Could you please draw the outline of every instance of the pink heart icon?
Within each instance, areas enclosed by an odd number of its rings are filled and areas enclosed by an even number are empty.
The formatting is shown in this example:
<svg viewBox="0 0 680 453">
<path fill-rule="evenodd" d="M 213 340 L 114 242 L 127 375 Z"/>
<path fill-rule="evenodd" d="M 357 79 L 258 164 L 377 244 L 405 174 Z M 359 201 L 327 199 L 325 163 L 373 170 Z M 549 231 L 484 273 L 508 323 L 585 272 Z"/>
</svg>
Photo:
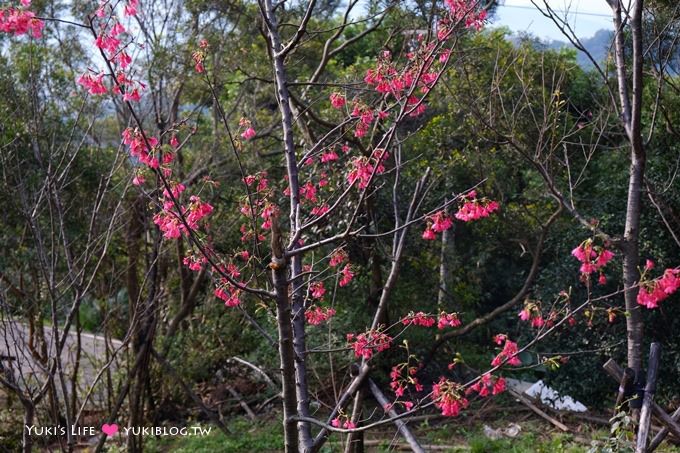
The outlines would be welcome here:
<svg viewBox="0 0 680 453">
<path fill-rule="evenodd" d="M 114 424 L 104 424 L 101 429 L 103 433 L 104 433 L 108 436 L 112 436 L 118 432 L 119 428 L 117 424 L 113 423 Z"/>
</svg>

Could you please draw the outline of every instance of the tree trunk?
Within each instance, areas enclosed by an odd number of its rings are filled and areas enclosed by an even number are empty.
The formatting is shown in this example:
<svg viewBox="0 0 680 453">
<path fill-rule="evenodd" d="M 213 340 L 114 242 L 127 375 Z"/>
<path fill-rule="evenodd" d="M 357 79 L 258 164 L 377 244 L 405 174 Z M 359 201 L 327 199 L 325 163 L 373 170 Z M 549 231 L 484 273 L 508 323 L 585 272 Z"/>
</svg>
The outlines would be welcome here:
<svg viewBox="0 0 680 453">
<path fill-rule="evenodd" d="M 293 134 L 293 116 L 290 106 L 290 97 L 284 60 L 285 55 L 278 29 L 278 23 L 271 0 L 265 0 L 264 5 L 264 12 L 271 47 L 274 72 L 283 133 L 286 167 L 290 192 L 289 217 L 291 237 L 295 237 L 299 229 L 299 209 L 300 205 L 299 194 L 298 167 Z M 290 279 L 292 287 L 292 313 L 288 300 L 288 290 L 286 286 L 286 308 L 282 306 L 282 299 L 277 286 L 277 312 L 284 309 L 279 320 L 279 329 L 288 327 L 287 316 L 292 315 L 293 338 L 297 416 L 310 417 L 309 404 L 310 400 L 307 382 L 304 292 L 304 284 L 301 277 L 303 254 L 295 254 L 290 265 Z M 312 444 L 311 428 L 308 422 L 298 422 L 300 450 L 304 450 Z M 275 277 L 280 281 L 287 276 L 275 273 Z M 298 247 L 296 240 L 289 247 L 294 250 Z M 282 365 L 285 359 L 281 356 Z"/>
<path fill-rule="evenodd" d="M 293 332 L 291 320 L 291 308 L 287 278 L 287 267 L 283 252 L 278 222 L 278 218 L 274 216 L 272 220 L 272 260 L 271 265 L 276 295 L 276 311 L 278 331 L 283 407 L 284 440 L 286 453 L 298 451 L 298 440 L 297 423 L 291 419 L 296 415 L 297 407 L 295 365 L 295 355 L 293 345 Z"/>
<path fill-rule="evenodd" d="M 641 194 L 645 163 L 644 155 L 639 156 L 633 151 L 631 155 L 631 159 L 628 200 L 626 212 L 626 218 L 624 238 L 623 274 L 625 293 L 625 305 L 628 315 L 626 319 L 627 327 L 627 364 L 639 376 L 642 360 L 643 322 L 640 306 L 637 302 L 638 289 L 636 285 L 639 279 L 639 246 L 638 242 L 639 236 L 639 228 L 642 194 Z"/>
<path fill-rule="evenodd" d="M 34 413 L 34 406 L 32 402 L 22 399 L 22 403 L 24 408 L 24 424 L 22 436 L 22 449 L 23 453 L 31 453 L 32 449 L 33 442 L 31 437 L 27 428 L 33 425 Z"/>
<path fill-rule="evenodd" d="M 623 246 L 623 277 L 625 293 L 625 305 L 627 313 L 627 343 L 628 365 L 639 377 L 642 356 L 643 322 L 637 299 L 638 290 L 636 286 L 639 279 L 639 229 L 646 156 L 642 140 L 641 117 L 643 86 L 642 10 L 644 0 L 636 0 L 631 8 L 630 21 L 632 45 L 632 93 L 629 94 L 627 77 L 621 0 L 608 0 L 612 7 L 616 32 L 614 41 L 617 79 L 620 100 L 621 118 L 631 147 L 630 158 L 629 183 Z"/>
</svg>

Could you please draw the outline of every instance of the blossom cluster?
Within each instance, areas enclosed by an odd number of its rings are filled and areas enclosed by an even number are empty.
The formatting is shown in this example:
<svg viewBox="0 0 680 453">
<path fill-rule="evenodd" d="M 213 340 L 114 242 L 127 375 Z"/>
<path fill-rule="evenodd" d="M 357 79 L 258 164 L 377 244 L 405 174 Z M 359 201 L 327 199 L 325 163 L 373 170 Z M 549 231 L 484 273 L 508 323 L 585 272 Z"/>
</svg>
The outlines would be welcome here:
<svg viewBox="0 0 680 453">
<path fill-rule="evenodd" d="M 31 6 L 31 0 L 21 0 L 21 4 L 23 8 L 19 9 L 11 7 L 0 9 L 0 32 L 18 35 L 22 35 L 27 34 L 33 38 L 37 39 L 41 38 L 44 26 L 44 22 L 36 17 L 34 12 L 25 9 Z"/>
<path fill-rule="evenodd" d="M 347 180 L 349 184 L 353 184 L 358 181 L 358 188 L 363 189 L 367 188 L 374 173 L 377 175 L 381 174 L 385 171 L 384 162 L 389 157 L 389 153 L 383 149 L 375 149 L 370 158 L 363 156 L 353 158 L 350 162 L 350 169 L 347 175 Z"/>
<path fill-rule="evenodd" d="M 442 330 L 448 327 L 461 327 L 461 322 L 459 318 L 457 313 L 449 313 L 441 312 L 439 316 L 437 325 L 438 329 Z"/>
<path fill-rule="evenodd" d="M 341 427 L 347 429 L 352 429 L 356 428 L 356 425 L 350 418 L 343 414 L 340 414 L 340 415 L 332 420 L 331 423 L 332 426 L 337 428 Z"/>
<path fill-rule="evenodd" d="M 374 88 L 376 92 L 384 96 L 392 96 L 395 100 L 400 101 L 405 99 L 408 116 L 416 117 L 422 115 L 426 109 L 426 105 L 421 98 L 416 95 L 416 88 L 419 94 L 424 95 L 428 93 L 439 77 L 438 72 L 432 68 L 432 54 L 436 43 L 432 42 L 422 45 L 419 52 L 411 52 L 407 54 L 409 61 L 404 70 L 399 70 L 391 58 L 391 52 L 384 51 L 378 61 L 376 67 L 368 70 L 363 81 L 370 87 Z"/>
<path fill-rule="evenodd" d="M 436 322 L 434 316 L 426 314 L 421 311 L 420 312 L 414 313 L 412 312 L 407 316 L 402 319 L 402 325 L 412 325 L 425 327 L 429 327 L 433 326 Z"/>
<path fill-rule="evenodd" d="M 152 169 L 159 169 L 161 165 L 161 161 L 159 160 L 160 152 L 158 148 L 159 142 L 157 138 L 141 132 L 139 129 L 127 128 L 122 133 L 122 142 L 129 147 L 130 156 Z M 162 163 L 166 165 L 170 164 L 174 159 L 174 153 L 170 152 L 165 152 L 162 156 Z M 165 172 L 166 178 L 169 174 L 169 170 Z"/>
<path fill-rule="evenodd" d="M 94 15 L 94 19 L 92 23 L 95 35 L 94 44 L 100 51 L 105 59 L 109 62 L 115 74 L 111 74 L 112 91 L 116 94 L 121 95 L 124 102 L 138 102 L 141 98 L 141 93 L 146 87 L 143 83 L 129 78 L 125 71 L 132 64 L 132 58 L 128 52 L 128 47 L 132 40 L 127 43 L 125 37 L 129 32 L 123 25 L 120 19 L 108 2 L 101 2 Z M 92 95 L 103 95 L 107 93 L 108 89 L 104 82 L 105 73 L 89 70 L 78 77 L 77 83 L 82 86 Z M 123 17 L 136 16 L 139 5 L 138 0 L 128 0 L 123 7 Z"/>
<path fill-rule="evenodd" d="M 518 316 L 523 321 L 529 321 L 532 327 L 538 328 L 542 327 L 545 323 L 540 306 L 540 302 L 527 300 L 524 305 Z"/>
<path fill-rule="evenodd" d="M 218 265 L 218 269 L 213 269 L 213 271 L 219 271 L 219 274 L 224 276 L 219 278 L 214 293 L 215 296 L 223 301 L 227 307 L 237 307 L 241 302 L 241 296 L 242 290 L 234 285 L 232 282 L 235 281 L 241 277 L 241 272 L 238 267 L 233 263 L 230 262 L 225 265 Z M 232 281 L 227 278 L 224 275 L 228 276 Z"/>
<path fill-rule="evenodd" d="M 513 366 L 520 366 L 522 363 L 518 356 L 518 348 L 517 343 L 509 340 L 506 335 L 502 334 L 494 336 L 494 341 L 499 345 L 503 345 L 502 351 L 492 360 L 491 365 L 496 367 L 506 363 Z"/>
<path fill-rule="evenodd" d="M 329 267 L 336 267 L 344 263 L 348 260 L 348 256 L 347 252 L 343 249 L 338 249 L 333 251 L 330 257 L 329 262 Z"/>
<path fill-rule="evenodd" d="M 462 203 L 454 216 L 458 220 L 466 222 L 486 217 L 500 208 L 498 202 L 489 200 L 485 198 L 478 199 L 476 191 L 473 190 L 462 196 Z M 445 210 L 441 210 L 432 215 L 427 217 L 427 222 L 425 230 L 421 237 L 426 240 L 434 240 L 437 238 L 436 233 L 440 233 L 449 229 L 453 226 L 453 219 L 447 214 Z"/>
<path fill-rule="evenodd" d="M 472 28 L 477 30 L 481 30 L 487 17 L 487 12 L 485 9 L 477 7 L 476 2 L 468 0 L 446 0 L 446 5 L 449 7 L 452 19 L 458 22 L 463 22 L 466 28 Z"/>
<path fill-rule="evenodd" d="M 390 348 L 392 343 L 392 338 L 388 335 L 378 329 L 373 329 L 357 335 L 352 333 L 347 334 L 347 340 L 353 350 L 357 358 L 361 357 L 368 360 L 373 356 L 375 352 L 381 352 Z"/>
<path fill-rule="evenodd" d="M 240 135 L 245 141 L 253 139 L 256 135 L 256 132 L 252 125 L 251 121 L 245 118 L 241 118 L 239 122 L 239 126 L 243 130 Z"/>
<path fill-rule="evenodd" d="M 274 218 L 278 213 L 279 209 L 271 200 L 273 197 L 273 192 L 269 187 L 269 182 L 267 176 L 267 172 L 263 171 L 251 175 L 248 175 L 243 178 L 243 182 L 247 187 L 250 194 L 242 197 L 239 210 L 242 215 L 249 221 L 241 225 L 240 230 L 242 234 L 241 241 L 245 243 L 255 240 L 258 242 L 264 241 L 265 237 L 262 231 L 271 229 L 271 225 Z M 257 219 L 261 219 L 259 225 Z M 262 230 L 257 229 L 258 225 Z"/>
<path fill-rule="evenodd" d="M 440 233 L 449 229 L 453 226 L 453 221 L 449 215 L 446 212 L 442 210 L 428 217 L 426 228 L 423 233 L 422 238 L 426 240 L 436 240 L 436 233 Z"/>
<path fill-rule="evenodd" d="M 455 215 L 455 218 L 464 222 L 475 220 L 487 217 L 492 213 L 498 210 L 500 206 L 498 202 L 489 200 L 486 198 L 478 199 L 476 191 L 472 190 L 462 197 L 462 203 Z"/>
<path fill-rule="evenodd" d="M 579 271 L 584 279 L 588 279 L 590 274 L 600 271 L 599 284 L 606 284 L 606 278 L 602 272 L 602 268 L 614 257 L 614 253 L 604 247 L 594 246 L 592 239 L 587 239 L 574 249 L 573 249 L 571 253 L 581 264 Z"/>
<path fill-rule="evenodd" d="M 442 330 L 448 327 L 460 327 L 461 322 L 457 313 L 452 313 L 440 312 L 438 316 L 430 315 L 421 311 L 416 313 L 411 312 L 405 317 L 401 321 L 403 325 L 412 325 L 426 327 L 433 327 L 436 323 L 438 329 Z"/>
<path fill-rule="evenodd" d="M 191 196 L 189 206 L 184 206 L 179 203 L 180 195 L 185 189 L 184 184 L 173 184 L 171 191 L 165 190 L 162 200 L 163 209 L 155 214 L 153 221 L 163 233 L 164 238 L 169 239 L 174 239 L 178 238 L 183 234 L 187 234 L 187 229 L 194 230 L 198 228 L 198 223 L 204 218 L 212 214 L 213 208 L 211 204 L 202 201 L 200 197 L 196 196 Z M 179 204 L 179 210 L 175 208 L 175 204 Z"/>
<path fill-rule="evenodd" d="M 205 49 L 209 48 L 208 40 L 202 39 L 199 43 L 199 50 L 192 53 L 192 59 L 195 64 L 194 68 L 197 73 L 201 73 L 205 72 L 204 61 L 206 56 Z"/>
<path fill-rule="evenodd" d="M 469 404 L 468 400 L 465 398 L 462 385 L 442 377 L 437 383 L 433 384 L 432 391 L 432 396 L 435 406 L 441 410 L 443 416 L 456 417 L 462 409 L 466 408 Z"/>
<path fill-rule="evenodd" d="M 466 391 L 466 396 L 476 392 L 481 397 L 485 397 L 489 395 L 496 395 L 505 391 L 506 387 L 506 380 L 502 377 L 494 377 L 487 373 L 486 373 L 470 387 Z"/>
<path fill-rule="evenodd" d="M 240 304 L 240 300 L 241 290 L 232 286 L 232 285 L 226 282 L 221 282 L 223 283 L 214 290 L 214 295 L 218 298 L 224 301 L 226 307 L 235 307 Z"/>
<path fill-rule="evenodd" d="M 666 269 L 661 277 L 653 280 L 641 283 L 637 298 L 637 303 L 650 309 L 657 308 L 659 303 L 666 299 L 680 288 L 680 269 Z M 651 270 L 650 262 L 648 261 L 647 269 Z"/>
<path fill-rule="evenodd" d="M 315 305 L 311 305 L 305 312 L 305 318 L 308 324 L 313 325 L 317 325 L 321 324 L 329 319 L 336 314 L 336 310 L 332 308 L 323 308 Z"/>
<path fill-rule="evenodd" d="M 326 290 L 322 281 L 318 281 L 310 283 L 309 288 L 312 298 L 317 299 L 322 299 L 324 295 L 326 292 Z"/>
<path fill-rule="evenodd" d="M 207 262 L 207 260 L 204 256 L 198 255 L 200 256 L 188 255 L 183 258 L 183 265 L 193 271 L 200 271 Z"/>
<path fill-rule="evenodd" d="M 412 386 L 416 392 L 423 392 L 423 386 L 419 381 L 416 375 L 418 371 L 418 367 L 412 366 L 408 366 L 408 363 L 402 363 L 392 367 L 390 374 L 390 386 L 392 390 L 398 398 L 403 397 L 408 387 Z M 409 411 L 413 404 L 412 402 L 404 402 L 407 409 Z"/>
</svg>

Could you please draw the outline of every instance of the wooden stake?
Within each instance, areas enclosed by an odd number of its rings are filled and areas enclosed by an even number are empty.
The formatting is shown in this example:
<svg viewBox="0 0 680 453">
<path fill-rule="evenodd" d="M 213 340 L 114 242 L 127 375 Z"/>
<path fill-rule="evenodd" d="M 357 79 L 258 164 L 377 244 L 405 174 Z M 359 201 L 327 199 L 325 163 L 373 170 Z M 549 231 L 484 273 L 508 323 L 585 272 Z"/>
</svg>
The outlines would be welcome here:
<svg viewBox="0 0 680 453">
<path fill-rule="evenodd" d="M 656 383 L 661 351 L 661 347 L 659 343 L 652 343 L 650 347 L 647 376 L 639 425 L 637 437 L 636 453 L 645 453 L 648 439 L 652 413 L 653 398 L 656 387 Z"/>
<path fill-rule="evenodd" d="M 680 439 L 680 424 L 679 424 L 659 406 L 652 401 L 651 406 L 653 412 L 659 419 L 674 435 Z M 623 374 L 623 370 L 614 360 L 610 359 L 603 365 L 603 369 L 618 382 L 620 382 Z"/>
<path fill-rule="evenodd" d="M 616 401 L 614 411 L 615 416 L 617 412 L 624 400 L 624 398 L 632 393 L 632 388 L 634 384 L 635 380 L 635 371 L 631 368 L 624 369 L 622 378 L 621 378 Z"/>
<path fill-rule="evenodd" d="M 661 443 L 669 433 L 669 429 L 664 426 L 654 437 L 650 443 L 648 448 L 648 452 L 654 451 Z M 672 420 L 676 422 L 680 421 L 680 407 L 675 410 L 675 412 L 671 415 Z"/>
</svg>

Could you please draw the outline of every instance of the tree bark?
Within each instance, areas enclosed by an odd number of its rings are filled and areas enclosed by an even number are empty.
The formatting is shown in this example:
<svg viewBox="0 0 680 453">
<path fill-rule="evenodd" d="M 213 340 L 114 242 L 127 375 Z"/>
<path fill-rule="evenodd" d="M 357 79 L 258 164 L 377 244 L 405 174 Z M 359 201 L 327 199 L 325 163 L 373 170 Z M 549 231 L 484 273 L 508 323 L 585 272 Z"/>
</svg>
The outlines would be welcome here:
<svg viewBox="0 0 680 453">
<path fill-rule="evenodd" d="M 28 427 L 33 425 L 34 413 L 34 407 L 33 403 L 27 400 L 22 399 L 22 404 L 24 408 L 24 424 L 22 436 L 22 449 L 23 453 L 32 453 L 32 448 L 33 442 L 31 437 L 27 428 Z"/>
<path fill-rule="evenodd" d="M 628 193 L 624 231 L 623 252 L 623 274 L 625 307 L 627 312 L 627 364 L 639 376 L 642 360 L 643 321 L 637 300 L 638 290 L 636 286 L 639 275 L 639 229 L 646 158 L 641 131 L 641 116 L 643 88 L 642 8 L 644 0 L 636 0 L 631 9 L 630 24 L 632 39 L 632 93 L 628 93 L 628 80 L 626 72 L 626 64 L 621 0 L 610 0 L 614 16 L 614 24 L 616 28 L 615 43 L 616 70 L 621 106 L 621 119 L 630 144 L 630 160 Z"/>
<path fill-rule="evenodd" d="M 290 190 L 289 205 L 289 217 L 291 237 L 295 237 L 300 227 L 299 216 L 300 203 L 299 196 L 298 166 L 295 148 L 293 130 L 293 116 L 290 105 L 290 94 L 288 89 L 285 62 L 286 49 L 282 44 L 278 29 L 278 23 L 271 0 L 265 0 L 263 12 L 267 27 L 271 49 L 279 109 L 281 114 L 287 175 Z M 290 305 L 286 308 L 287 312 L 292 314 L 293 342 L 294 354 L 297 414 L 305 418 L 310 416 L 309 404 L 310 400 L 308 388 L 306 360 L 306 346 L 304 294 L 303 290 L 305 285 L 301 277 L 303 253 L 293 255 L 290 265 L 290 279 L 292 287 L 292 313 Z M 307 422 L 298 422 L 300 450 L 304 450 L 312 445 L 311 425 Z M 283 317 L 280 321 L 287 324 L 286 313 L 281 313 Z M 289 246 L 293 251 L 299 246 L 296 242 Z M 277 291 L 277 311 L 284 308 L 279 306 L 278 288 Z M 278 275 L 278 279 L 285 278 L 285 275 Z M 293 46 L 295 42 L 291 42 L 288 46 Z M 310 8 L 314 5 L 310 1 Z M 280 323 L 279 328 L 283 327 Z"/>
<path fill-rule="evenodd" d="M 276 315 L 277 319 L 282 389 L 283 409 L 284 440 L 286 453 L 298 451 L 298 444 L 299 440 L 297 428 L 297 424 L 293 419 L 297 411 L 297 404 L 295 372 L 295 354 L 293 344 L 293 336 L 291 308 L 287 278 L 288 268 L 283 252 L 283 248 L 278 223 L 278 216 L 273 216 L 272 221 L 272 260 L 270 264 L 276 295 Z"/>
</svg>

